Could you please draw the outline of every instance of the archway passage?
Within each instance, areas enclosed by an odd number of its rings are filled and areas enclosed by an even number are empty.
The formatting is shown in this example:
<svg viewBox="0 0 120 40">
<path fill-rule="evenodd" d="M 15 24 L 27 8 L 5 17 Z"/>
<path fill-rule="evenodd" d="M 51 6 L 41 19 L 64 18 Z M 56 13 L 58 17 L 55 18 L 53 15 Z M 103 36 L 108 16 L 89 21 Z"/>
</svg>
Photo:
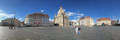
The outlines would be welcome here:
<svg viewBox="0 0 120 40">
<path fill-rule="evenodd" d="M 102 26 L 106 26 L 106 24 L 104 23 L 102 23 Z"/>
</svg>

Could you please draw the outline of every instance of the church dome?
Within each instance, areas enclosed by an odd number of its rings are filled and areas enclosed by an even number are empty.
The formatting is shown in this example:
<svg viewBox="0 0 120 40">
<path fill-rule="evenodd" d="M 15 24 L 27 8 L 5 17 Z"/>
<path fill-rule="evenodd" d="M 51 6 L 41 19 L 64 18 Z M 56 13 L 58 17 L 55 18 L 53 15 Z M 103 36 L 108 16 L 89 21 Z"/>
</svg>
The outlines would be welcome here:
<svg viewBox="0 0 120 40">
<path fill-rule="evenodd" d="M 58 10 L 58 15 L 62 15 L 62 13 L 65 14 L 65 11 L 61 6 L 59 12 Z"/>
</svg>

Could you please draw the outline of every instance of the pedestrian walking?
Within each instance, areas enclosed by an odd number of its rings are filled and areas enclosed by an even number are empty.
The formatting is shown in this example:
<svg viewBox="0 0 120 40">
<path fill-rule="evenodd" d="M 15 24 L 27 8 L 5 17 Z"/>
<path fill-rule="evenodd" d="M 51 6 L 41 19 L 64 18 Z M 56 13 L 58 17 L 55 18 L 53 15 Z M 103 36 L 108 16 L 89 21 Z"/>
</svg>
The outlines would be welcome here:
<svg viewBox="0 0 120 40">
<path fill-rule="evenodd" d="M 78 29 L 78 28 L 79 27 L 75 26 L 76 35 L 77 35 Z"/>
<path fill-rule="evenodd" d="M 11 24 L 10 23 L 9 29 L 13 29 L 13 25 Z"/>
<path fill-rule="evenodd" d="M 13 25 L 13 29 L 15 29 L 15 25 Z"/>
<path fill-rule="evenodd" d="M 14 30 L 15 28 L 15 23 L 12 23 L 12 26 Z"/>
<path fill-rule="evenodd" d="M 11 25 L 9 25 L 9 29 L 11 29 Z"/>
<path fill-rule="evenodd" d="M 81 29 L 82 28 L 78 27 L 78 31 L 77 34 L 80 35 L 80 31 Z"/>
<path fill-rule="evenodd" d="M 76 35 L 80 35 L 80 32 L 81 28 L 77 26 L 75 26 Z"/>
</svg>

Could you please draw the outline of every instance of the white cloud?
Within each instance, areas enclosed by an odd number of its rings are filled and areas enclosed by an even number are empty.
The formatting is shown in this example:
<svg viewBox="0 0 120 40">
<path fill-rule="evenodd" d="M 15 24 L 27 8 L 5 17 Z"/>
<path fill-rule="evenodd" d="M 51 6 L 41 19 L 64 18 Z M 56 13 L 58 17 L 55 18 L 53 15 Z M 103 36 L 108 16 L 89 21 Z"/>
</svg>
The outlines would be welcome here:
<svg viewBox="0 0 120 40">
<path fill-rule="evenodd" d="M 67 16 L 72 16 L 77 14 L 74 12 L 69 12 L 71 11 L 67 12 Z"/>
<path fill-rule="evenodd" d="M 23 18 L 19 18 L 19 19 L 21 22 Z"/>
<path fill-rule="evenodd" d="M 74 18 L 79 18 L 84 16 L 84 14 L 75 12 L 69 12 L 71 11 L 67 12 L 67 16 L 75 16 L 73 15 L 77 16 Z"/>
<path fill-rule="evenodd" d="M 39 11 L 44 12 L 46 10 L 41 10 Z"/>
<path fill-rule="evenodd" d="M 54 19 L 49 19 L 49 21 L 54 21 Z"/>
<path fill-rule="evenodd" d="M 77 19 L 72 19 L 74 20 L 70 20 L 70 21 L 77 22 Z"/>
<path fill-rule="evenodd" d="M 82 16 L 77 16 L 74 18 L 80 18 Z"/>
<path fill-rule="evenodd" d="M 16 15 L 14 14 L 8 14 L 2 10 L 0 10 L 0 21 L 4 19 L 14 17 Z"/>
<path fill-rule="evenodd" d="M 78 15 L 74 18 L 79 18 L 84 16 L 84 14 L 76 14 Z"/>
<path fill-rule="evenodd" d="M 84 14 L 76 14 L 80 16 L 84 16 Z"/>
</svg>

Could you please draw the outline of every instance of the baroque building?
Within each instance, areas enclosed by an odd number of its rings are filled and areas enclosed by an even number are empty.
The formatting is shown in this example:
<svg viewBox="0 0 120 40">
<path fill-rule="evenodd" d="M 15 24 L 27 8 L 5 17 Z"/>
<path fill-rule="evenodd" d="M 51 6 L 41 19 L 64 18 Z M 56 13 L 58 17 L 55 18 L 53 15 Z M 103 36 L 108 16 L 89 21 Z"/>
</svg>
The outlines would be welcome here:
<svg viewBox="0 0 120 40">
<path fill-rule="evenodd" d="M 48 26 L 49 24 L 49 16 L 46 14 L 38 13 L 35 13 L 27 15 L 24 22 L 26 26 L 27 25 L 38 26 Z"/>
<path fill-rule="evenodd" d="M 97 25 L 111 25 L 111 19 L 109 18 L 99 18 L 101 19 L 97 19 Z"/>
<path fill-rule="evenodd" d="M 65 9 L 64 11 L 62 7 L 60 7 L 60 8 L 57 15 L 55 14 L 54 22 L 55 24 L 59 24 L 61 26 L 69 26 L 69 17 L 65 15 Z"/>
<path fill-rule="evenodd" d="M 77 20 L 77 26 L 85 26 L 89 27 L 94 26 L 94 21 L 91 17 L 87 16 L 88 17 L 83 17 Z"/>
<path fill-rule="evenodd" d="M 17 27 L 21 26 L 22 22 L 15 18 L 8 18 L 3 20 L 2 21 L 2 26 L 8 26 L 13 25 Z"/>
</svg>

